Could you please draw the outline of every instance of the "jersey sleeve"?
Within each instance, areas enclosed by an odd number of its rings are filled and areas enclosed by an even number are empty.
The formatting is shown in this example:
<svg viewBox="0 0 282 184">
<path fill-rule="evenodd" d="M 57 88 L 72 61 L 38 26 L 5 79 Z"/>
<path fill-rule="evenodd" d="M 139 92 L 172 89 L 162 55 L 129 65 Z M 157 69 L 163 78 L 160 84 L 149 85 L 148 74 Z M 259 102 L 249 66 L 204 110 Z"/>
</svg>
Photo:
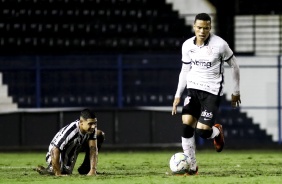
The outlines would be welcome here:
<svg viewBox="0 0 282 184">
<path fill-rule="evenodd" d="M 185 63 L 183 62 L 181 70 L 179 75 L 179 79 L 177 89 L 175 96 L 175 98 L 180 98 L 187 84 L 187 80 L 186 82 L 188 72 L 190 71 L 191 63 L 192 62 Z"/>
<path fill-rule="evenodd" d="M 182 46 L 182 60 L 185 64 L 186 63 L 190 62 L 191 58 L 190 60 L 189 54 L 188 41 L 185 41 Z"/>
<path fill-rule="evenodd" d="M 53 145 L 57 147 L 57 149 L 58 147 L 60 151 L 64 150 L 65 146 L 69 143 L 69 140 L 71 140 L 73 136 L 71 135 L 73 134 L 67 134 L 69 135 L 63 134 L 62 134 L 59 132 L 54 138 L 52 142 L 50 143 Z"/>
<path fill-rule="evenodd" d="M 65 147 L 73 138 L 79 134 L 79 133 L 75 124 L 74 124 L 67 126 L 63 128 L 56 134 L 51 143 L 52 145 L 57 147 L 58 148 L 62 151 Z"/>
<path fill-rule="evenodd" d="M 239 65 L 237 64 L 237 60 L 235 56 L 232 56 L 227 62 L 230 67 L 231 67 L 233 80 L 233 95 L 240 95 L 240 76 Z"/>
<path fill-rule="evenodd" d="M 237 64 L 237 60 L 233 53 L 233 52 L 230 48 L 226 41 L 223 41 L 222 48 L 222 56 L 223 61 L 227 62 L 229 66 L 230 66 L 232 71 L 233 85 L 233 95 L 239 95 L 240 93 L 240 78 L 239 65 Z"/>
<path fill-rule="evenodd" d="M 229 60 L 233 55 L 233 51 L 232 51 L 227 43 L 228 42 L 223 41 L 222 48 L 222 53 L 221 51 L 222 54 L 222 58 L 224 62 L 225 60 L 225 62 Z"/>
<path fill-rule="evenodd" d="M 182 46 L 182 67 L 179 76 L 178 84 L 177 89 L 175 96 L 175 98 L 180 98 L 187 84 L 187 75 L 190 70 L 191 66 L 191 60 L 188 53 L 189 48 L 188 50 L 187 40 Z"/>
</svg>

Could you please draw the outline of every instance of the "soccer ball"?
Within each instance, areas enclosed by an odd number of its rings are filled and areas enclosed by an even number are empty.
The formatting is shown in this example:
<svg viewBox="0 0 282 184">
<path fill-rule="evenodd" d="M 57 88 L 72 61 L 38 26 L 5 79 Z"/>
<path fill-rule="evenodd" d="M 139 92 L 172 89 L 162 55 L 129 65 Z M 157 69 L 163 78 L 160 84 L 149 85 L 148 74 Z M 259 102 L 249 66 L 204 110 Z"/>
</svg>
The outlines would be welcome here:
<svg viewBox="0 0 282 184">
<path fill-rule="evenodd" d="M 172 156 L 169 163 L 170 168 L 173 174 L 184 174 L 188 172 L 189 170 L 189 157 L 183 153 L 181 152 L 177 153 L 176 153 L 173 155 Z"/>
</svg>

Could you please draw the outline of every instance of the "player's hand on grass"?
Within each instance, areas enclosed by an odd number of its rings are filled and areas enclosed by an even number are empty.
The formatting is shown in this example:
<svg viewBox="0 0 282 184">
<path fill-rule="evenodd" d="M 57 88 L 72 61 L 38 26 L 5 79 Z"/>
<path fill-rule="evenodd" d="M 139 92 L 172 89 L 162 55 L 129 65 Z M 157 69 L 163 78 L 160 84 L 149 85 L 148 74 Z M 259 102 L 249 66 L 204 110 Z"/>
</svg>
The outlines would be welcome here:
<svg viewBox="0 0 282 184">
<path fill-rule="evenodd" d="M 180 102 L 180 98 L 175 98 L 173 104 L 172 111 L 172 115 L 175 115 L 177 112 L 177 107 Z"/>
<path fill-rule="evenodd" d="M 61 177 L 62 176 L 68 176 L 70 175 L 64 174 L 63 174 L 60 172 L 55 172 L 55 176 Z"/>
<path fill-rule="evenodd" d="M 39 165 L 39 166 L 36 167 L 38 168 L 33 169 L 41 175 L 54 175 L 54 173 L 43 166 Z"/>
<path fill-rule="evenodd" d="M 91 168 L 87 175 L 88 176 L 93 176 L 97 175 L 97 174 L 96 170 L 93 170 Z"/>
<path fill-rule="evenodd" d="M 232 108 L 234 108 L 239 107 L 239 105 L 241 102 L 240 95 L 233 95 L 232 93 L 231 98 L 231 104 Z"/>
</svg>

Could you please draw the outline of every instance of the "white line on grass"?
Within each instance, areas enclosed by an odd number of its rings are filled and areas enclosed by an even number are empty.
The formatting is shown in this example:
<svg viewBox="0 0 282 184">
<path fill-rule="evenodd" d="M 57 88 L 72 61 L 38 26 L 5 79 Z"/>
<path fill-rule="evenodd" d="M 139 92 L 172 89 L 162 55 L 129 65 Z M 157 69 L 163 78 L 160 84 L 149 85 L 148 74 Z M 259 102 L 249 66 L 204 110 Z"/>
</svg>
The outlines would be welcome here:
<svg viewBox="0 0 282 184">
<path fill-rule="evenodd" d="M 25 167 L 19 166 L 0 166 L 0 169 L 26 169 L 37 168 L 35 167 L 29 166 Z"/>
</svg>

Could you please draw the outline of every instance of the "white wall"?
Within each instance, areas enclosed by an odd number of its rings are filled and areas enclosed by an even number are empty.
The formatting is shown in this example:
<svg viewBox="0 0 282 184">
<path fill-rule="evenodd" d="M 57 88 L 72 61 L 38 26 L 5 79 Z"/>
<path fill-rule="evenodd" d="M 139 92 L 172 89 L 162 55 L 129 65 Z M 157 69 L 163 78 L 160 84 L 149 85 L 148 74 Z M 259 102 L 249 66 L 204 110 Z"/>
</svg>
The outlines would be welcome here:
<svg viewBox="0 0 282 184">
<path fill-rule="evenodd" d="M 278 102 L 278 93 L 278 70 L 277 66 L 278 62 L 278 57 L 237 57 L 240 68 L 241 79 L 240 82 L 240 86 L 242 105 L 241 103 L 242 111 L 247 113 L 248 117 L 253 118 L 255 124 L 259 124 L 261 128 L 266 130 L 268 134 L 273 136 L 273 141 L 278 141 L 278 114 L 277 110 Z M 227 64 L 226 66 L 225 71 L 225 91 L 227 95 L 229 100 L 231 99 L 232 87 L 232 82 L 231 71 Z"/>
<path fill-rule="evenodd" d="M 195 15 L 199 13 L 209 13 L 212 18 L 212 31 L 213 31 L 216 25 L 214 19 L 215 19 L 214 15 L 216 14 L 216 10 L 214 6 L 207 0 L 166 0 L 167 3 L 171 3 L 173 5 L 173 9 L 178 11 L 181 16 L 185 17 L 186 23 L 188 25 L 193 25 Z"/>
<path fill-rule="evenodd" d="M 2 79 L 3 80 L 2 74 L 0 71 L 0 112 L 6 112 L 13 111 L 17 110 L 18 105 L 15 103 L 13 103 L 12 96 L 11 98 L 8 94 L 8 86 L 3 84 L 3 83 Z"/>
<path fill-rule="evenodd" d="M 167 3 L 169 3 L 173 4 L 173 8 L 176 10 L 177 10 L 182 14 L 197 14 L 202 12 L 214 14 L 216 11 L 214 6 L 207 0 L 166 0 Z"/>
</svg>

